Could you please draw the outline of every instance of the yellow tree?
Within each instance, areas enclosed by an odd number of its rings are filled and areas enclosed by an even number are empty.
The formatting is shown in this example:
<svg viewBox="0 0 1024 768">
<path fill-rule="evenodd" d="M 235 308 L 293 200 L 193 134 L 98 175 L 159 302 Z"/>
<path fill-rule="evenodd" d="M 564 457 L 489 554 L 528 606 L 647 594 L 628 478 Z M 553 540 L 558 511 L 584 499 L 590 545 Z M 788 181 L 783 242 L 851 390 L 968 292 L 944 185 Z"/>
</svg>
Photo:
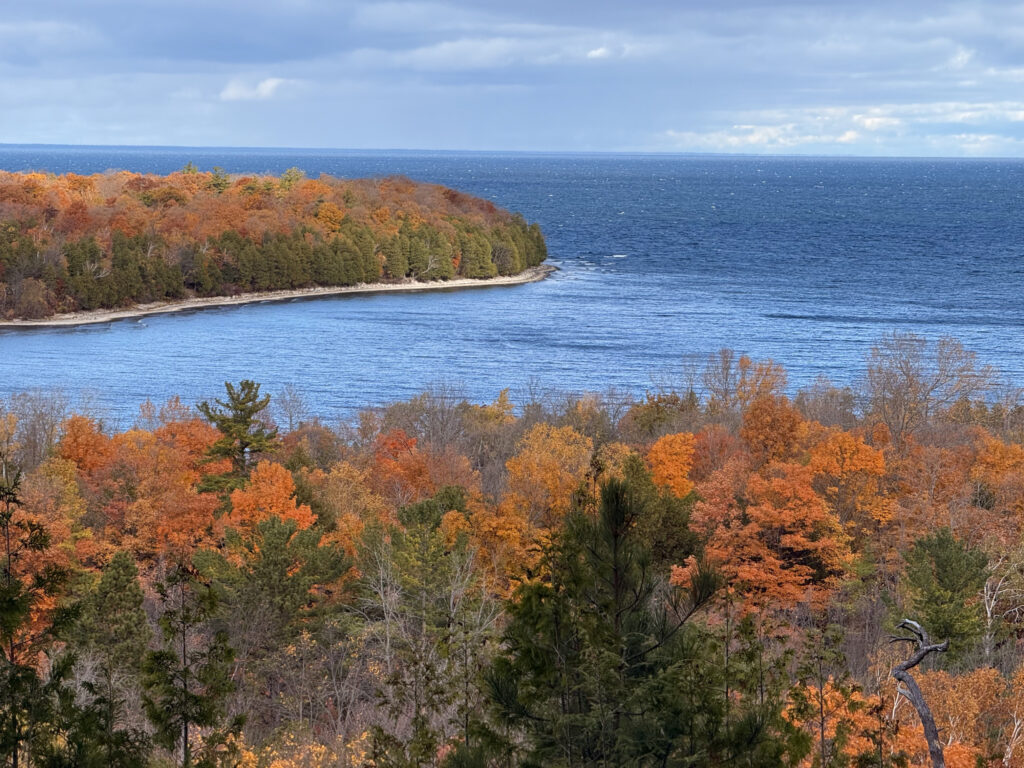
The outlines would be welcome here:
<svg viewBox="0 0 1024 768">
<path fill-rule="evenodd" d="M 356 553 L 356 542 L 359 541 L 365 526 L 393 522 L 393 510 L 384 498 L 373 490 L 369 469 L 360 468 L 349 462 L 343 461 L 336 464 L 327 472 L 319 469 L 302 471 L 300 481 L 311 493 L 317 512 L 320 529 L 329 531 L 327 538 L 341 545 L 350 556 Z"/>
<path fill-rule="evenodd" d="M 593 450 L 592 441 L 570 427 L 556 427 L 542 423 L 531 428 L 520 441 L 516 455 L 505 462 L 508 473 L 508 501 L 525 512 L 526 517 L 533 525 L 548 529 L 558 526 L 570 509 L 573 495 L 585 480 L 590 467 Z"/>
<path fill-rule="evenodd" d="M 246 487 L 234 490 L 230 495 L 231 508 L 224 521 L 227 526 L 246 531 L 253 531 L 259 523 L 274 517 L 295 521 L 300 529 L 309 528 L 317 519 L 308 505 L 298 504 L 295 498 L 295 484 L 291 473 L 281 465 L 264 460 L 259 462 L 251 474 L 249 483 Z"/>
<path fill-rule="evenodd" d="M 652 445 L 647 454 L 647 463 L 651 471 L 653 481 L 658 485 L 666 488 L 679 498 L 685 498 L 693 489 L 694 485 L 689 476 L 695 450 L 695 439 L 692 433 L 679 433 L 662 436 Z"/>
<path fill-rule="evenodd" d="M 859 436 L 839 429 L 830 429 L 811 447 L 809 465 L 813 475 L 813 485 L 845 528 L 859 542 L 878 531 L 892 519 L 892 505 L 882 492 L 882 483 L 886 470 L 883 454 L 870 446 Z"/>
<path fill-rule="evenodd" d="M 743 423 L 740 434 L 747 445 L 756 467 L 775 461 L 784 461 L 793 458 L 797 452 L 799 440 L 807 434 L 807 424 L 799 413 L 784 396 L 764 396 L 754 400 L 743 415 Z"/>
</svg>

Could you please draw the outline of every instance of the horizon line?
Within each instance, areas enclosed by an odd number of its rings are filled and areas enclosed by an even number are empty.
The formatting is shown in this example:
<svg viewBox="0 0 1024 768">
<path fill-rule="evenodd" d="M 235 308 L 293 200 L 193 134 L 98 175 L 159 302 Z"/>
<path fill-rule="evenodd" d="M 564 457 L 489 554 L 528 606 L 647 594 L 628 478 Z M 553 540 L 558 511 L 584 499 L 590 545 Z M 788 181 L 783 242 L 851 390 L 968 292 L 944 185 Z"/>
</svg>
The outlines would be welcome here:
<svg viewBox="0 0 1024 768">
<path fill-rule="evenodd" d="M 774 152 L 706 152 L 699 151 L 627 149 L 619 150 L 459 149 L 445 148 L 408 148 L 310 147 L 222 145 L 41 143 L 0 142 L 0 150 L 21 149 L 131 150 L 216 151 L 286 153 L 414 154 L 557 156 L 637 156 L 660 157 L 715 158 L 875 160 L 943 160 L 966 161 L 1024 161 L 1024 157 L 1017 156 L 901 155 L 883 155 L 826 153 Z"/>
</svg>

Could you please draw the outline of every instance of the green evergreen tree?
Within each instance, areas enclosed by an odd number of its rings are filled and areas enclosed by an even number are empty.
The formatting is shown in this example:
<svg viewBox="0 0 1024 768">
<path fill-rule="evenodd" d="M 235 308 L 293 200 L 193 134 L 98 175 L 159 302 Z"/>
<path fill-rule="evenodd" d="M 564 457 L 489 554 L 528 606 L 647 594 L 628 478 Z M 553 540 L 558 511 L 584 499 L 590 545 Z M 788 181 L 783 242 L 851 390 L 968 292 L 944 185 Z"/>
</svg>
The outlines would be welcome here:
<svg viewBox="0 0 1024 768">
<path fill-rule="evenodd" d="M 144 709 L 154 729 L 153 741 L 175 755 L 181 768 L 217 766 L 219 756 L 229 756 L 228 737 L 239 732 L 243 723 L 242 717 L 225 721 L 225 698 L 232 691 L 231 668 L 234 655 L 224 632 L 209 632 L 209 624 L 219 608 L 216 594 L 210 585 L 203 583 L 192 568 L 179 564 L 172 569 L 166 582 L 157 585 L 162 605 L 162 613 L 159 620 L 164 647 L 148 653 L 143 667 Z M 203 738 L 203 749 L 197 751 L 193 735 L 197 728 L 208 729 Z"/>
<path fill-rule="evenodd" d="M 259 396 L 260 385 L 250 380 L 243 380 L 237 387 L 226 381 L 227 400 L 216 399 L 214 406 L 205 401 L 198 405 L 199 410 L 223 435 L 209 450 L 209 457 L 213 459 L 228 458 L 232 464 L 232 469 L 228 474 L 205 477 L 202 486 L 203 490 L 219 491 L 226 494 L 244 484 L 255 455 L 273 451 L 278 446 L 277 429 L 268 427 L 260 418 L 270 402 L 270 395 Z"/>
<path fill-rule="evenodd" d="M 458 241 L 461 258 L 459 268 L 459 274 L 464 277 L 471 278 L 489 278 L 497 275 L 497 268 L 491 259 L 491 245 L 487 238 L 478 231 L 463 228 L 459 230 Z"/>
<path fill-rule="evenodd" d="M 67 683 L 75 662 L 74 655 L 67 654 L 51 660 L 50 676 L 41 689 L 40 702 L 47 716 L 38 720 L 32 739 L 32 764 L 44 768 L 144 768 L 149 765 L 151 742 L 143 731 L 122 725 L 121 718 L 126 703 L 116 696 L 112 699 L 106 686 L 82 681 L 81 688 Z"/>
<path fill-rule="evenodd" d="M 447 512 L 466 513 L 466 492 L 459 487 L 446 487 L 432 498 L 399 510 L 400 526 L 370 528 L 364 536 L 359 554 L 361 604 L 365 606 L 364 615 L 370 620 L 367 633 L 383 641 L 382 654 L 385 675 L 378 693 L 389 722 L 373 729 L 373 754 L 377 765 L 400 768 L 434 764 L 437 751 L 448 734 L 458 734 L 463 748 L 474 749 L 477 745 L 479 717 L 483 705 L 479 676 L 493 650 L 498 604 L 488 594 L 476 564 L 475 553 L 465 537 L 447 543 L 439 525 Z"/>
<path fill-rule="evenodd" d="M 140 670 L 153 635 L 143 606 L 144 595 L 138 579 L 138 571 L 130 555 L 124 551 L 118 551 L 104 570 L 95 591 L 84 601 L 80 622 L 80 634 L 83 645 L 99 655 L 110 670 L 121 669 L 134 674 Z"/>
<path fill-rule="evenodd" d="M 388 276 L 393 279 L 403 279 L 408 273 L 409 269 L 409 265 L 401 237 L 396 235 L 385 242 L 382 248 L 382 251 L 385 258 L 385 268 Z"/>
<path fill-rule="evenodd" d="M 316 635 L 325 606 L 325 600 L 335 582 L 351 567 L 351 561 L 341 548 L 321 543 L 321 533 L 314 529 L 298 530 L 296 522 L 275 517 L 259 523 L 253 532 L 244 536 L 232 531 L 227 532 L 225 549 L 198 552 L 195 558 L 196 567 L 212 585 L 222 606 L 217 622 L 234 648 L 238 648 L 239 692 L 243 700 L 250 702 L 247 708 L 247 728 L 264 737 L 285 724 L 278 720 L 280 710 L 277 698 L 265 696 L 267 692 L 284 690 L 291 670 L 287 650 L 303 630 Z"/>
<path fill-rule="evenodd" d="M 496 660 L 486 679 L 499 721 L 487 729 L 495 750 L 518 752 L 520 766 L 716 766 L 721 765 L 780 766 L 797 762 L 807 749 L 807 739 L 783 717 L 785 659 L 769 660 L 763 641 L 746 621 L 740 630 L 730 627 L 722 638 L 694 620 L 719 587 L 719 576 L 694 559 L 685 583 L 668 585 L 665 571 L 656 569 L 637 527 L 652 497 L 615 479 L 602 487 L 596 516 L 580 507 L 569 516 L 564 532 L 547 548 L 542 566 L 543 577 L 521 586 L 507 605 L 506 652 Z M 473 754 L 466 752 L 464 764 L 472 764 Z"/>
<path fill-rule="evenodd" d="M 623 482 L 611 481 L 603 487 L 597 517 L 578 510 L 569 515 L 565 532 L 545 555 L 546 579 L 521 586 L 508 607 L 509 622 L 504 639 L 509 652 L 495 663 L 489 682 L 502 719 L 521 730 L 529 743 L 522 765 L 627 764 L 638 751 L 667 758 L 676 745 L 669 722 L 661 722 L 663 713 L 678 714 L 665 704 L 667 674 L 681 671 L 680 664 L 699 647 L 688 636 L 687 625 L 718 589 L 718 575 L 698 566 L 688 586 L 669 590 L 652 570 L 650 555 L 636 535 L 636 523 L 643 513 L 638 496 Z"/>
<path fill-rule="evenodd" d="M 951 662 L 956 662 L 974 647 L 984 631 L 983 607 L 977 597 L 987 577 L 987 555 L 983 552 L 955 539 L 949 528 L 943 528 L 930 535 L 917 540 L 905 557 L 907 564 L 907 578 L 914 615 L 937 638 L 950 640 L 950 649 L 944 656 Z"/>
<path fill-rule="evenodd" d="M 698 536 L 689 528 L 690 513 L 697 496 L 694 492 L 684 499 L 680 499 L 667 489 L 659 487 L 654 483 L 648 470 L 639 456 L 632 456 L 625 462 L 624 473 L 632 493 L 637 497 L 641 511 L 636 522 L 636 533 L 640 541 L 644 542 L 652 559 L 652 566 L 664 569 L 682 562 L 699 548 Z"/>
<path fill-rule="evenodd" d="M 21 572 L 19 565 L 27 555 L 43 552 L 51 546 L 49 534 L 39 524 L 16 518 L 15 514 L 21 505 L 19 494 L 20 476 L 16 474 L 0 485 L 0 762 L 6 762 L 13 768 L 19 768 L 26 748 L 52 720 L 52 687 L 40 676 L 36 663 L 38 656 L 49 648 L 67 622 L 68 616 L 59 611 L 42 627 L 30 627 L 31 612 L 41 600 L 59 598 L 63 592 L 67 574 L 62 570 L 50 567 L 38 573 Z"/>
<path fill-rule="evenodd" d="M 211 176 L 208 182 L 208 187 L 220 194 L 227 190 L 231 184 L 230 176 L 226 173 L 222 167 L 214 166 L 212 170 Z"/>
<path fill-rule="evenodd" d="M 52 740 L 56 750 L 49 758 L 51 765 L 61 753 L 75 765 L 133 766 L 146 764 L 150 743 L 145 734 L 125 724 L 127 694 L 137 690 L 144 660 L 153 634 L 143 607 L 144 597 L 134 562 L 126 552 L 120 551 L 112 557 L 95 589 L 79 603 L 79 618 L 74 635 L 78 646 L 99 661 L 95 678 L 80 682 L 83 691 L 67 690 L 56 684 L 50 685 L 55 704 L 53 726 L 61 735 Z M 61 662 L 73 664 L 76 659 L 70 654 Z"/>
<path fill-rule="evenodd" d="M 290 167 L 282 174 L 278 182 L 278 186 L 281 191 L 286 192 L 290 191 L 297 183 L 305 178 L 305 172 L 296 167 Z"/>
</svg>

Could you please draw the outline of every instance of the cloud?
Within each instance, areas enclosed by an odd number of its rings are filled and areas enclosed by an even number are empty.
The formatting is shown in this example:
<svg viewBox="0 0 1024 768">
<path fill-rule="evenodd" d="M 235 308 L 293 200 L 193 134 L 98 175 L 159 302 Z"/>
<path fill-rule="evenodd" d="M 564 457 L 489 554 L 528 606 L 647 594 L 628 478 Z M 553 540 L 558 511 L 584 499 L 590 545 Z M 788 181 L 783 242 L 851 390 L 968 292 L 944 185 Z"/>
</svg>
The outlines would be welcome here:
<svg viewBox="0 0 1024 768">
<path fill-rule="evenodd" d="M 297 81 L 278 77 L 271 77 L 258 81 L 254 86 L 241 79 L 233 79 L 221 90 L 219 98 L 223 101 L 264 101 L 274 98 L 282 88 L 297 84 Z"/>
<path fill-rule="evenodd" d="M 63 60 L 103 49 L 103 37 L 89 25 L 60 21 L 2 21 L 0 25 L 0 60 L 16 65 L 35 65 L 45 60 Z"/>
<path fill-rule="evenodd" d="M 668 130 L 665 135 L 679 150 L 724 152 L 731 151 L 748 152 L 790 150 L 811 146 L 852 144 L 861 137 L 857 131 L 850 129 L 839 132 L 814 132 L 810 127 L 795 123 L 776 125 L 734 125 L 722 130 L 702 132 Z"/>
<path fill-rule="evenodd" d="M 10 93 L 0 122 L 6 141 L 141 138 L 154 143 L 188 140 L 231 144 L 243 141 L 282 146 L 372 146 L 559 149 L 928 154 L 1022 153 L 1024 109 L 1018 93 L 1023 82 L 1024 0 L 828 0 L 691 0 L 639 0 L 629 3 L 595 3 L 591 0 L 524 0 L 501 4 L 486 0 L 144 0 L 37 0 L 11 4 L 0 21 L 0 93 Z M 194 137 L 148 115 L 163 114 L 171 103 L 191 110 Z M 278 119 L 277 101 L 288 98 L 291 119 Z M 430 114 L 430 120 L 407 119 L 409 114 Z"/>
<path fill-rule="evenodd" d="M 950 58 L 948 62 L 948 68 L 955 70 L 962 70 L 971 62 L 974 57 L 974 51 L 958 46 L 957 50 Z"/>
<path fill-rule="evenodd" d="M 515 68 L 520 67 L 551 67 L 601 59 L 649 58 L 658 54 L 661 49 L 660 41 L 650 39 L 632 39 L 619 35 L 597 32 L 559 30 L 545 35 L 516 36 L 512 35 L 466 36 L 408 49 L 362 48 L 345 57 L 345 64 L 368 70 L 382 69 L 444 72 Z"/>
<path fill-rule="evenodd" d="M 857 125 L 865 130 L 872 132 L 882 131 L 896 129 L 904 125 L 904 120 L 900 118 L 884 114 L 876 114 L 874 110 L 869 110 L 869 114 L 854 114 L 851 119 Z"/>
<path fill-rule="evenodd" d="M 663 135 L 662 147 L 683 151 L 713 151 L 772 152 L 829 151 L 895 154 L 908 147 L 926 148 L 956 155 L 975 155 L 998 150 L 1015 154 L 1020 151 L 1024 129 L 1024 102 L 1012 101 L 988 102 L 942 102 L 875 105 L 865 107 L 837 106 L 744 112 L 747 122 L 695 130 L 666 130 Z"/>
<path fill-rule="evenodd" d="M 80 24 L 61 21 L 46 21 L 0 22 L 0 39 L 5 45 L 19 41 L 27 45 L 51 48 L 79 45 L 84 42 L 91 44 L 96 42 L 98 37 L 93 30 Z"/>
</svg>

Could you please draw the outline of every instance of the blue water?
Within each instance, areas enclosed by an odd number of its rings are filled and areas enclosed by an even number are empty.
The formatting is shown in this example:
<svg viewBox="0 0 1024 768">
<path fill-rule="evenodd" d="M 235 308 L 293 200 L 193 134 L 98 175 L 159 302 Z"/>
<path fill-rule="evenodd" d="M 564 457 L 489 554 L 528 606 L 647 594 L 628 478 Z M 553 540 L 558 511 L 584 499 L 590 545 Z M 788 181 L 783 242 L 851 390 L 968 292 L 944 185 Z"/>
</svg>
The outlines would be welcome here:
<svg viewBox="0 0 1024 768">
<path fill-rule="evenodd" d="M 217 396 L 225 380 L 255 378 L 272 393 L 293 382 L 323 417 L 344 416 L 361 407 L 406 398 L 435 383 L 461 384 L 472 400 L 490 400 L 503 388 L 577 392 L 615 389 L 639 395 L 651 387 L 680 383 L 691 364 L 724 346 L 784 363 L 794 389 L 823 374 L 840 383 L 856 383 L 871 345 L 889 330 L 908 330 L 933 338 L 951 334 L 1018 383 L 1024 385 L 1024 215 L 1024 161 L 339 152 L 154 148 L 0 147 L 0 169 L 88 173 L 118 168 L 163 174 L 193 162 L 205 170 L 217 164 L 230 172 L 280 172 L 290 167 L 348 177 L 399 174 L 448 185 L 494 201 L 542 224 L 558 274 L 539 284 L 452 292 L 375 295 L 257 304 L 71 329 L 0 332 L 0 396 L 33 388 L 59 388 L 74 397 L 86 392 L 114 421 L 129 423 L 140 402 L 180 394 L 187 403 Z"/>
</svg>

